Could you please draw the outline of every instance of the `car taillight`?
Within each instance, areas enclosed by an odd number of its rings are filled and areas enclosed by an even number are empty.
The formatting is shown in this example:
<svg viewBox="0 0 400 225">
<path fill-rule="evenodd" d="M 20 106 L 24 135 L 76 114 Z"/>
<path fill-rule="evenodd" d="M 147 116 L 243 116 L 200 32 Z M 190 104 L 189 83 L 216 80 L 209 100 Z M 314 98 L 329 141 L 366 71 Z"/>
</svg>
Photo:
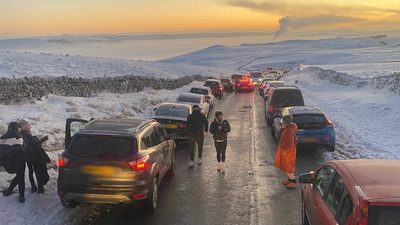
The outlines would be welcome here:
<svg viewBox="0 0 400 225">
<path fill-rule="evenodd" d="M 358 225 L 367 225 L 368 223 L 368 215 L 369 203 L 368 199 L 363 191 L 359 186 L 355 186 L 354 188 L 356 197 L 359 199 L 359 209 L 361 210 L 360 215 L 358 218 Z"/>
<path fill-rule="evenodd" d="M 246 85 L 251 86 L 252 86 L 252 83 L 249 83 Z"/>
<path fill-rule="evenodd" d="M 179 127 L 182 128 L 186 128 L 186 124 L 180 124 Z"/>
<path fill-rule="evenodd" d="M 333 123 L 327 119 L 326 115 L 325 117 L 327 122 L 327 127 L 333 127 Z"/>
<path fill-rule="evenodd" d="M 149 159 L 149 155 L 145 156 L 141 158 L 135 160 L 129 161 L 127 162 L 131 169 L 134 171 L 142 170 L 146 168 L 148 159 Z"/>
<path fill-rule="evenodd" d="M 241 84 L 238 84 L 238 86 L 241 86 Z"/>
<path fill-rule="evenodd" d="M 270 105 L 270 107 L 269 111 L 272 112 L 273 112 L 273 105 Z"/>
<path fill-rule="evenodd" d="M 62 155 L 60 155 L 58 161 L 60 167 L 65 167 L 68 163 L 69 159 Z"/>
</svg>

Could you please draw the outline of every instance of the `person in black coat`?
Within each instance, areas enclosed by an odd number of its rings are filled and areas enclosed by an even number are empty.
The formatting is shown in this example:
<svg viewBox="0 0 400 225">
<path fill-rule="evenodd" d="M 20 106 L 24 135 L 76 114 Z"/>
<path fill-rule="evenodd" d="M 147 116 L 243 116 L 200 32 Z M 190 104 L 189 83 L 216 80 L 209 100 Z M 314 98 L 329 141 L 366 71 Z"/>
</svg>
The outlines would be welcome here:
<svg viewBox="0 0 400 225">
<path fill-rule="evenodd" d="M 225 165 L 224 165 L 226 157 L 225 155 L 227 146 L 227 135 L 231 130 L 230 125 L 227 120 L 223 120 L 223 113 L 220 111 L 216 111 L 215 114 L 215 118 L 213 122 L 211 123 L 210 128 L 210 133 L 212 133 L 213 134 L 214 142 L 216 148 L 217 154 L 218 167 L 217 168 L 218 171 L 222 170 L 222 172 L 225 172 Z M 221 159 L 222 161 L 222 166 L 221 163 Z"/>
<path fill-rule="evenodd" d="M 40 144 L 42 143 L 36 136 L 32 136 L 31 131 L 30 133 L 31 127 L 31 123 L 25 120 L 21 120 L 19 123 L 21 126 L 21 130 L 20 132 L 23 138 L 25 145 L 24 144 L 25 150 L 25 157 L 27 164 L 29 172 L 29 178 L 31 185 L 31 193 L 38 191 L 39 194 L 45 193 L 43 186 L 49 181 L 49 177 L 47 169 L 46 164 L 50 162 L 50 160 L 48 156 Z M 34 171 L 37 180 L 38 186 L 36 186 L 33 176 Z"/>
<path fill-rule="evenodd" d="M 21 127 L 19 123 L 15 122 L 11 122 L 8 127 L 8 131 L 4 135 L 0 137 L 0 166 L 4 166 L 7 172 L 11 174 L 15 173 L 16 177 L 12 180 L 8 189 L 2 192 L 5 197 L 13 194 L 13 190 L 18 183 L 19 195 L 19 201 L 24 204 L 25 200 L 25 193 L 24 195 L 25 187 L 25 182 L 24 178 L 25 172 L 25 157 L 23 147 L 23 139 L 20 133 Z"/>
<path fill-rule="evenodd" d="M 189 143 L 190 157 L 190 161 L 189 168 L 192 168 L 194 165 L 195 145 L 197 142 L 198 148 L 198 162 L 199 166 L 202 162 L 201 160 L 202 156 L 204 137 L 208 131 L 208 121 L 206 117 L 202 112 L 201 114 L 200 108 L 198 105 L 194 105 L 193 108 L 192 114 L 190 114 L 187 118 L 187 128 L 189 132 Z"/>
</svg>

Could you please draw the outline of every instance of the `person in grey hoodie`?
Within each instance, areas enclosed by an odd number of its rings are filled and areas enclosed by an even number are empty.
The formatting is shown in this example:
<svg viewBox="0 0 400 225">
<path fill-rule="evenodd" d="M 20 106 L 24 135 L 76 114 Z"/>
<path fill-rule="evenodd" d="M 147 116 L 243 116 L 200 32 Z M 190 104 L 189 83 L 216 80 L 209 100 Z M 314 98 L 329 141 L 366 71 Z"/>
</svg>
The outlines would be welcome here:
<svg viewBox="0 0 400 225">
<path fill-rule="evenodd" d="M 216 111 L 215 114 L 215 118 L 213 122 L 211 123 L 210 128 L 210 133 L 212 133 L 213 134 L 214 142 L 216 148 L 218 165 L 217 170 L 220 171 L 225 172 L 225 165 L 224 165 L 226 157 L 227 139 L 227 135 L 231 130 L 230 125 L 227 120 L 223 120 L 223 113 L 220 111 Z M 221 161 L 222 159 L 222 163 L 221 165 Z"/>
</svg>

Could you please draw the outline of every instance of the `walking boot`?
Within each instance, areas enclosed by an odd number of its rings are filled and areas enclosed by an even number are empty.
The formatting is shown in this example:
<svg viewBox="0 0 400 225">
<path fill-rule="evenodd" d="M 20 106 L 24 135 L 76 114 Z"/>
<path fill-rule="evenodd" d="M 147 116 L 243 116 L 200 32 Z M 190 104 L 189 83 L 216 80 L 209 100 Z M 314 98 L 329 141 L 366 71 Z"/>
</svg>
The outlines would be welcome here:
<svg viewBox="0 0 400 225">
<path fill-rule="evenodd" d="M 36 185 L 35 185 L 31 187 L 31 193 L 35 193 L 37 190 L 38 189 Z"/>
<path fill-rule="evenodd" d="M 12 190 L 7 190 L 9 189 L 3 191 L 3 196 L 8 196 L 14 193 L 13 192 Z"/>
<path fill-rule="evenodd" d="M 221 163 L 219 161 L 218 164 L 217 171 L 220 171 L 221 169 Z"/>
<path fill-rule="evenodd" d="M 223 161 L 222 163 L 221 172 L 224 173 L 226 172 L 225 166 Z"/>
<path fill-rule="evenodd" d="M 282 181 L 283 186 L 284 185 L 287 185 L 291 182 L 288 180 L 284 180 L 286 181 Z"/>
<path fill-rule="evenodd" d="M 188 166 L 188 168 L 193 168 L 194 167 L 194 163 L 195 162 L 191 161 Z"/>
<path fill-rule="evenodd" d="M 202 164 L 202 162 L 201 158 L 198 158 L 198 160 L 197 164 L 200 165 Z"/>
</svg>

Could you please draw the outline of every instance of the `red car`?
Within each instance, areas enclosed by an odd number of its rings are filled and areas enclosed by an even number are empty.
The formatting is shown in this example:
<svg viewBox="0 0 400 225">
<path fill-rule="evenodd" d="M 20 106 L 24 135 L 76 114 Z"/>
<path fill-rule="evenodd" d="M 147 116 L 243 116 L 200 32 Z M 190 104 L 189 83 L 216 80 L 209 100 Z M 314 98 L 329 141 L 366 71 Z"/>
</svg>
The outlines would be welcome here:
<svg viewBox="0 0 400 225">
<path fill-rule="evenodd" d="M 364 159 L 358 159 L 356 160 L 341 160 L 326 162 L 319 167 L 316 172 L 301 175 L 299 179 L 300 183 L 304 183 L 302 190 L 302 224 L 321 225 L 400 225 L 400 180 L 397 176 L 400 171 L 400 161 L 390 160 Z"/>
<path fill-rule="evenodd" d="M 203 86 L 205 86 L 210 87 L 214 96 L 219 98 L 220 100 L 223 95 L 224 87 L 221 82 L 220 80 L 216 79 L 208 79 Z"/>
</svg>

